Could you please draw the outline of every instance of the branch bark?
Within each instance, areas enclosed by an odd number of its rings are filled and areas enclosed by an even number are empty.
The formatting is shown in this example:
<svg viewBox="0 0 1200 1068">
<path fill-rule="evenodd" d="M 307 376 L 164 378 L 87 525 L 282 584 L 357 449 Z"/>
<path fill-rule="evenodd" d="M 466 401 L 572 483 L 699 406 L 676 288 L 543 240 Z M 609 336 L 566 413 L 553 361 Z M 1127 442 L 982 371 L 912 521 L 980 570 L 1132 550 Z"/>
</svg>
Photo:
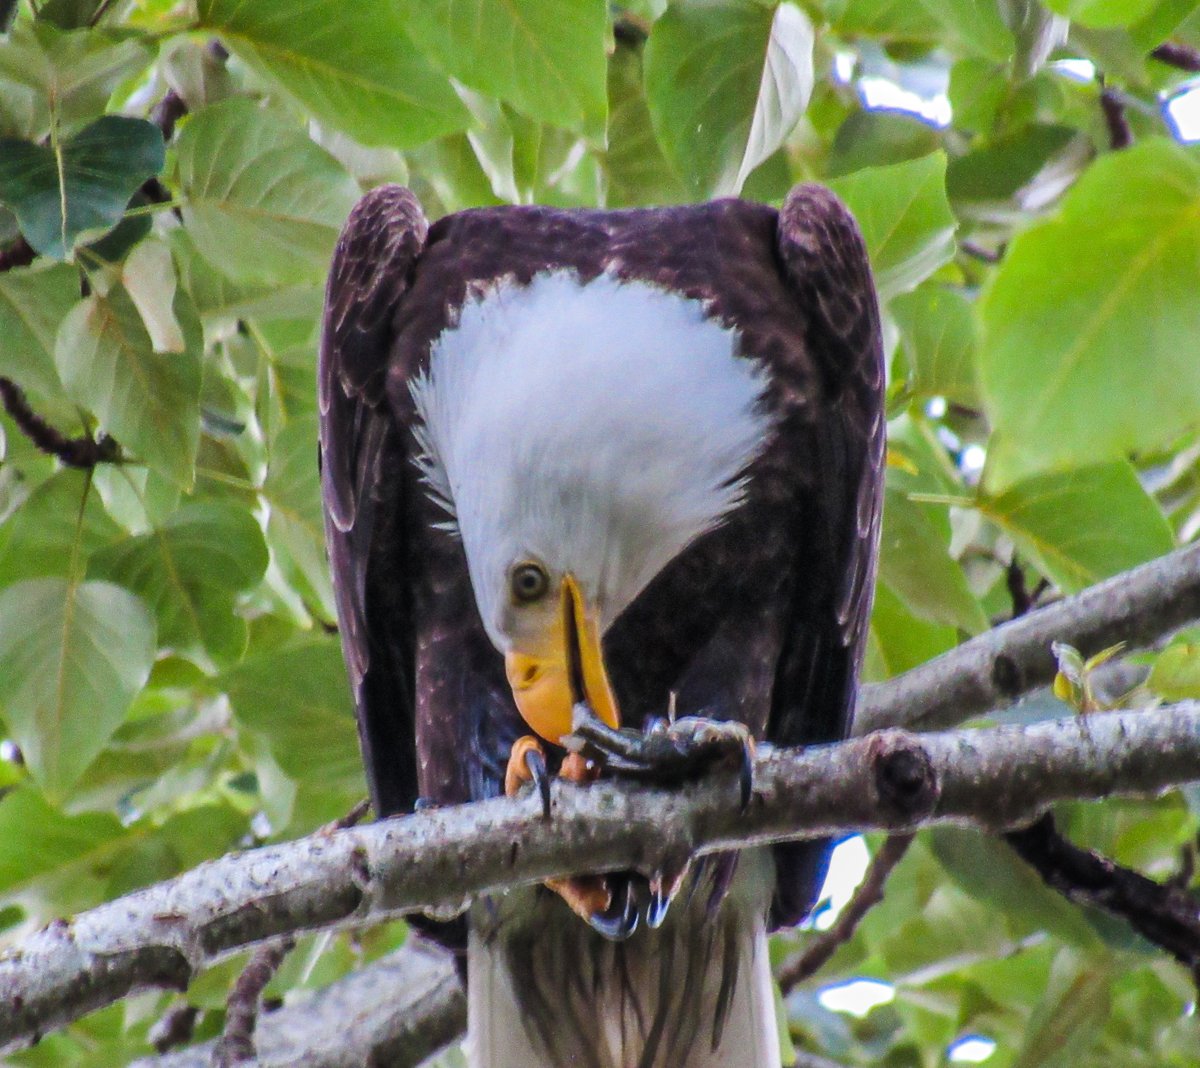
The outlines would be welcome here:
<svg viewBox="0 0 1200 1068">
<path fill-rule="evenodd" d="M 915 736 L 897 729 L 840 744 L 799 751 L 762 749 L 756 761 L 753 800 L 740 812 L 738 774 L 723 773 L 669 793 L 606 780 L 583 788 L 556 781 L 552 793 L 553 815 L 544 821 L 536 798 L 501 798 L 348 829 L 220 858 L 178 877 L 55 924 L 33 935 L 0 958 L 0 1047 L 9 1049 L 140 988 L 184 988 L 200 970 L 242 947 L 292 932 L 367 923 L 424 908 L 463 905 L 470 896 L 572 873 L 636 868 L 650 873 L 687 855 L 792 838 L 876 829 L 899 832 L 938 822 L 969 822 L 993 831 L 1029 823 L 1055 801 L 1153 793 L 1200 777 L 1200 703 L 1187 703 L 1154 711 L 1100 714 L 1034 725 Z"/>
<path fill-rule="evenodd" d="M 1006 705 L 1052 680 L 1058 668 L 1050 648 L 1053 641 L 1068 641 L 1087 656 L 1123 640 L 1131 650 L 1149 645 L 1200 617 L 1200 544 L 1194 544 L 1092 587 L 1075 596 L 1037 610 L 976 637 L 949 652 L 886 683 L 864 687 L 855 716 L 854 733 L 859 736 L 884 727 L 901 726 L 916 730 L 936 730 Z"/>
</svg>

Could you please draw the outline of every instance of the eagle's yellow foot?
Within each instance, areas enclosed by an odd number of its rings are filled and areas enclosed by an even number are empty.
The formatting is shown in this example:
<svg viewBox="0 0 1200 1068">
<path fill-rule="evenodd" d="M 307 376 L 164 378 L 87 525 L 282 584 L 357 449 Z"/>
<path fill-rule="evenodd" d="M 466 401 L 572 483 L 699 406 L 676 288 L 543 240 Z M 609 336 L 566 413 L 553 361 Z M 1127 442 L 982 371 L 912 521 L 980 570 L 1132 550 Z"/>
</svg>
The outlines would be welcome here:
<svg viewBox="0 0 1200 1068">
<path fill-rule="evenodd" d="M 544 885 L 559 896 L 575 913 L 608 938 L 619 939 L 627 937 L 637 927 L 638 911 L 625 876 L 585 875 L 546 880 Z M 531 782 L 541 794 L 544 816 L 550 815 L 549 779 L 543 747 L 536 737 L 528 735 L 518 739 L 511 750 L 505 776 L 505 794 L 512 797 Z M 598 766 L 577 753 L 568 753 L 561 764 L 559 777 L 579 784 L 593 781 L 600 775 Z"/>
</svg>

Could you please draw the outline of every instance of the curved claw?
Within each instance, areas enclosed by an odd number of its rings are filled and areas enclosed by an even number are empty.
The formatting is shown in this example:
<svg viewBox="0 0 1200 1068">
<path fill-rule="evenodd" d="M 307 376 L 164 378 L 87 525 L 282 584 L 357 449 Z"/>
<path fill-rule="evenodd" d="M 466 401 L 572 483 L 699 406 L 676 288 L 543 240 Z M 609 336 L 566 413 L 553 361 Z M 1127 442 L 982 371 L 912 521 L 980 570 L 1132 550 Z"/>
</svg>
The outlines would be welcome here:
<svg viewBox="0 0 1200 1068">
<path fill-rule="evenodd" d="M 550 780 L 544 756 L 539 749 L 529 748 L 524 751 L 524 761 L 530 776 L 530 780 L 538 792 L 541 800 L 543 818 L 549 819 L 551 813 Z"/>
<path fill-rule="evenodd" d="M 612 890 L 612 900 L 609 908 L 602 913 L 593 913 L 588 919 L 589 924 L 601 935 L 611 941 L 624 941 L 632 935 L 639 925 L 640 912 L 635 894 L 631 893 L 630 879 L 619 876 L 609 877 Z"/>
<path fill-rule="evenodd" d="M 666 919 L 671 898 L 660 891 L 652 889 L 649 894 L 649 898 L 645 908 L 645 916 L 648 927 L 652 929 L 658 929 Z"/>
<path fill-rule="evenodd" d="M 753 789 L 754 753 L 752 744 L 746 744 L 742 750 L 742 757 L 739 772 L 740 802 L 740 810 L 743 814 L 747 809 L 752 796 Z"/>
</svg>

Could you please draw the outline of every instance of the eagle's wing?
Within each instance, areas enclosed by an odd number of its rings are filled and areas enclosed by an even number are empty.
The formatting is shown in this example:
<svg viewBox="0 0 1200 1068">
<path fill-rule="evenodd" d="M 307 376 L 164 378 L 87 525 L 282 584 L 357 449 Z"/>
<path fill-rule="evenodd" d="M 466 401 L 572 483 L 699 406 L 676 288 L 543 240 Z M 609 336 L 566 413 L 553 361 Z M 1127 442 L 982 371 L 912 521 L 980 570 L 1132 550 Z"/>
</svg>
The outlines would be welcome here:
<svg viewBox="0 0 1200 1068">
<path fill-rule="evenodd" d="M 403 495 L 406 442 L 387 405 L 385 379 L 396 311 L 408 286 L 411 269 L 425 242 L 427 223 L 418 201 L 407 189 L 389 184 L 367 194 L 354 208 L 337 242 L 327 287 L 318 372 L 322 488 L 326 512 L 326 536 L 346 662 L 356 702 L 359 731 L 373 804 L 379 817 L 410 809 L 417 795 L 414 731 L 413 629 L 405 582 L 389 581 L 381 573 L 404 565 L 405 502 Z M 387 559 L 377 549 L 385 540 L 390 549 Z"/>
<path fill-rule="evenodd" d="M 821 369 L 825 387 L 810 438 L 809 472 L 813 482 L 801 512 L 803 529 L 797 532 L 798 577 L 790 598 L 783 649 L 777 669 L 767 736 L 776 744 L 793 746 L 842 738 L 848 732 L 869 619 L 881 513 L 884 471 L 884 369 L 877 300 L 864 244 L 852 215 L 828 189 L 806 184 L 791 191 L 780 214 L 777 240 L 784 276 L 805 315 L 805 348 Z M 781 925 L 799 923 L 810 904 L 811 868 L 819 854 L 802 842 L 777 847 L 778 885 L 771 919 Z"/>
</svg>

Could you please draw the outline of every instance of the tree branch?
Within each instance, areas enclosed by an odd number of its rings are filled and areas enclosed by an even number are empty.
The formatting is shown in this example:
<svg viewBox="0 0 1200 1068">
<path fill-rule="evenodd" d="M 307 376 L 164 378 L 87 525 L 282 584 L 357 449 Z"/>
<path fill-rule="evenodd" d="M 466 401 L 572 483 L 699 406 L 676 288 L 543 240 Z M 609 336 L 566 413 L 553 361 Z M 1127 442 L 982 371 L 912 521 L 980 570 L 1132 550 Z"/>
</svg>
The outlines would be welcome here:
<svg viewBox="0 0 1200 1068">
<path fill-rule="evenodd" d="M 1058 668 L 1050 648 L 1053 641 L 1068 641 L 1087 656 L 1123 640 L 1130 649 L 1148 645 L 1200 617 L 1200 544 L 1194 544 L 1092 587 L 1078 594 L 986 632 L 935 659 L 885 683 L 864 687 L 855 716 L 854 733 L 859 736 L 884 727 L 901 726 L 917 730 L 935 730 L 1001 707 L 1052 681 Z"/>
<path fill-rule="evenodd" d="M 285 1007 L 260 1017 L 255 1036 L 258 1057 L 249 1064 L 288 1066 L 302 1064 L 307 1068 L 358 1068 L 363 1065 L 386 1065 L 390 1068 L 413 1068 L 461 1035 L 466 1026 L 466 996 L 449 953 L 413 937 L 401 949 L 312 994 L 291 1000 Z M 137 1061 L 129 1068 L 212 1068 L 217 1039 L 181 1051 Z"/>
<path fill-rule="evenodd" d="M 87 435 L 75 438 L 68 437 L 32 410 L 22 389 L 9 378 L 0 376 L 0 402 L 19 428 L 41 452 L 57 457 L 64 465 L 88 470 L 100 463 L 117 461 L 120 456 L 120 448 L 115 440 L 105 435 L 94 438 Z"/>
<path fill-rule="evenodd" d="M 797 751 L 762 748 L 756 762 L 753 798 L 740 812 L 738 773 L 720 773 L 671 793 L 606 780 L 583 788 L 555 781 L 552 819 L 543 821 L 535 798 L 501 798 L 394 819 L 219 858 L 181 876 L 51 925 L 0 957 L 0 1047 L 11 1048 L 140 988 L 184 989 L 197 972 L 239 948 L 292 932 L 373 922 L 423 908 L 456 906 L 474 895 L 572 873 L 635 869 L 651 873 L 692 854 L 793 838 L 876 829 L 905 832 L 927 823 L 967 821 L 994 831 L 1029 823 L 1055 801 L 1157 792 L 1200 776 L 1200 703 L 1187 703 L 1150 712 L 1100 714 L 1034 725 L 923 735 L 894 730 L 836 745 Z"/>
</svg>

